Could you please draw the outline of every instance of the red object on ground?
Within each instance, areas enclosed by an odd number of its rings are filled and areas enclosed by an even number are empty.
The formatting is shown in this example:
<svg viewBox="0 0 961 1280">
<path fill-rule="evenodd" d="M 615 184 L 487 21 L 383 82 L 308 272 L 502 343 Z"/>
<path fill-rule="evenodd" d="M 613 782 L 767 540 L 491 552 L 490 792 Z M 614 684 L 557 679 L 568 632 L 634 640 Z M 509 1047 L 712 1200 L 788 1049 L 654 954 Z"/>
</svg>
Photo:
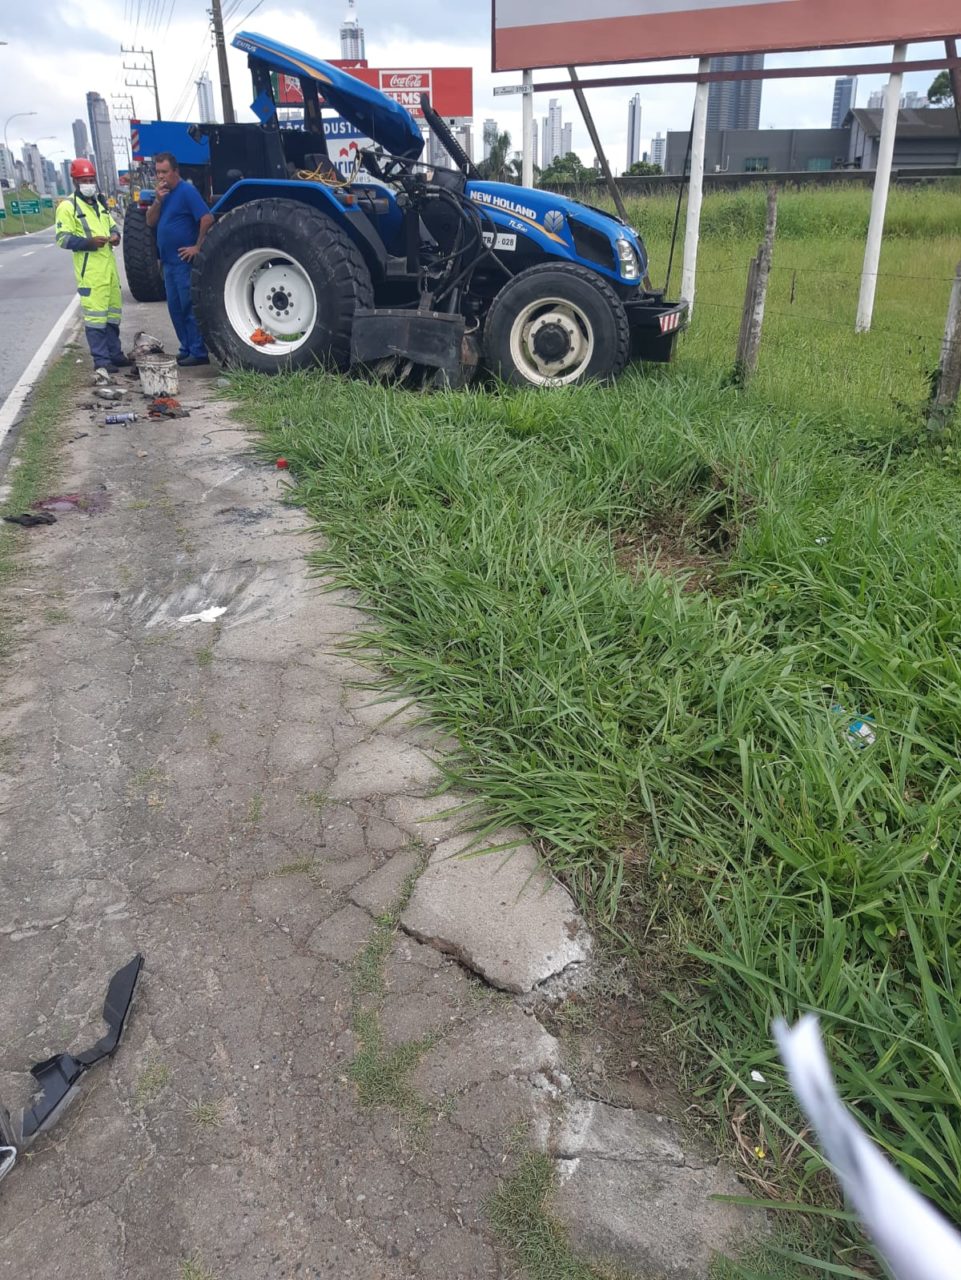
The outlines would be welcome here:
<svg viewBox="0 0 961 1280">
<path fill-rule="evenodd" d="M 289 465 L 288 460 L 282 457 L 277 459 L 276 464 L 277 469 L 288 469 Z"/>
</svg>

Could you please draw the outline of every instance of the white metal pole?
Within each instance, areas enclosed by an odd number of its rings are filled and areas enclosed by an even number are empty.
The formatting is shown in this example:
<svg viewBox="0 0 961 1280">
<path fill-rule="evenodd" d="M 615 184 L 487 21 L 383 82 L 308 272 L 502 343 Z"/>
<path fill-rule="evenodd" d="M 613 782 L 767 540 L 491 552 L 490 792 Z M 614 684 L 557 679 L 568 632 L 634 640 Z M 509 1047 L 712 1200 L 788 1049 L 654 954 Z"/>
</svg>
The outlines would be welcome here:
<svg viewBox="0 0 961 1280">
<path fill-rule="evenodd" d="M 706 81 L 699 80 L 696 87 L 692 134 L 688 203 L 685 232 L 681 295 L 688 303 L 692 314 L 695 294 L 696 271 L 703 190 L 707 119 L 707 109 L 709 86 Z M 702 76 L 708 73 L 710 68 L 710 59 L 705 57 L 699 60 L 698 74 Z"/>
<path fill-rule="evenodd" d="M 523 144 L 522 149 L 522 183 L 524 187 L 530 188 L 534 186 L 533 125 L 534 121 L 533 100 L 533 72 L 527 69 L 523 74 L 524 91 L 522 95 Z"/>
<path fill-rule="evenodd" d="M 856 332 L 867 332 L 871 327 L 893 158 L 903 77 L 903 71 L 893 71 L 885 91 L 881 130 L 868 233 L 861 282 L 856 325 Z M 896 63 L 906 61 L 907 44 L 898 44 L 894 46 L 892 61 Z"/>
</svg>

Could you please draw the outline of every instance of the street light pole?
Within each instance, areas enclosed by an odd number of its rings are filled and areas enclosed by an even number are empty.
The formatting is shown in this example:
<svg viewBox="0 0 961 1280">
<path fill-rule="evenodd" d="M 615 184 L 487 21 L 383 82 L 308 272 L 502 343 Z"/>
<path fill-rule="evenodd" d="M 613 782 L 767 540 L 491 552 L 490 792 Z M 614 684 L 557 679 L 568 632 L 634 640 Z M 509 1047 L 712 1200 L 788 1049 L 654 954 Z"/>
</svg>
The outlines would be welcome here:
<svg viewBox="0 0 961 1280">
<path fill-rule="evenodd" d="M 11 155 L 7 139 L 7 129 L 10 122 L 14 119 L 19 117 L 36 115 L 37 111 L 24 112 L 14 113 L 6 119 L 4 126 L 4 144 L 5 152 Z M 22 233 L 26 236 L 26 229 L 22 206 L 23 202 L 19 197 L 18 191 L 18 209 L 22 227 Z"/>
</svg>

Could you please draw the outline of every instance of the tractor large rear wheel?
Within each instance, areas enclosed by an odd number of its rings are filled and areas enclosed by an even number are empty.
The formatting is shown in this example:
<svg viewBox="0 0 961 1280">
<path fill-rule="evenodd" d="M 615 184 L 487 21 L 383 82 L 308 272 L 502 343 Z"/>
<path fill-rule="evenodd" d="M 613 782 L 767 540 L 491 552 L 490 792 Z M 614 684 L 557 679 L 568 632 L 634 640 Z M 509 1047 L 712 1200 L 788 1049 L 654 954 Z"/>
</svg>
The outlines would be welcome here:
<svg viewBox="0 0 961 1280">
<path fill-rule="evenodd" d="M 373 289 L 368 267 L 354 243 L 329 217 L 295 200 L 268 199 L 247 203 L 221 217 L 210 230 L 195 263 L 192 287 L 194 313 L 208 348 L 223 364 L 266 372 L 305 368 L 319 363 L 339 371 L 349 367 L 353 319 L 356 308 L 373 306 Z"/>
<path fill-rule="evenodd" d="M 123 260 L 127 284 L 133 297 L 140 302 L 163 302 L 166 297 L 164 279 L 158 256 L 155 233 L 146 223 L 146 211 L 135 204 L 126 210 L 123 222 L 122 235 Z"/>
<path fill-rule="evenodd" d="M 623 370 L 630 353 L 630 329 L 624 306 L 610 285 L 596 273 L 576 264 L 541 264 L 519 273 L 500 290 L 489 309 L 484 331 L 484 353 L 487 364 L 504 381 L 517 386 L 557 386 L 611 380 Z"/>
</svg>

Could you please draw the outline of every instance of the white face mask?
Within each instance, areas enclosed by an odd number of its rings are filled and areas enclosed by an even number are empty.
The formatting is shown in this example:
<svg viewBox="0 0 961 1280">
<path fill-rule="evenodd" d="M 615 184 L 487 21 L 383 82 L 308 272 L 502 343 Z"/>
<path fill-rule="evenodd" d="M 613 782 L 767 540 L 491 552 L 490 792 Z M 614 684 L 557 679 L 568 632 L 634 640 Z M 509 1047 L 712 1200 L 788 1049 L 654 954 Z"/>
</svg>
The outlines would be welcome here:
<svg viewBox="0 0 961 1280">
<path fill-rule="evenodd" d="M 97 195 L 97 185 L 94 183 L 87 182 L 79 184 L 79 190 L 80 194 L 86 197 L 91 197 Z"/>
</svg>

